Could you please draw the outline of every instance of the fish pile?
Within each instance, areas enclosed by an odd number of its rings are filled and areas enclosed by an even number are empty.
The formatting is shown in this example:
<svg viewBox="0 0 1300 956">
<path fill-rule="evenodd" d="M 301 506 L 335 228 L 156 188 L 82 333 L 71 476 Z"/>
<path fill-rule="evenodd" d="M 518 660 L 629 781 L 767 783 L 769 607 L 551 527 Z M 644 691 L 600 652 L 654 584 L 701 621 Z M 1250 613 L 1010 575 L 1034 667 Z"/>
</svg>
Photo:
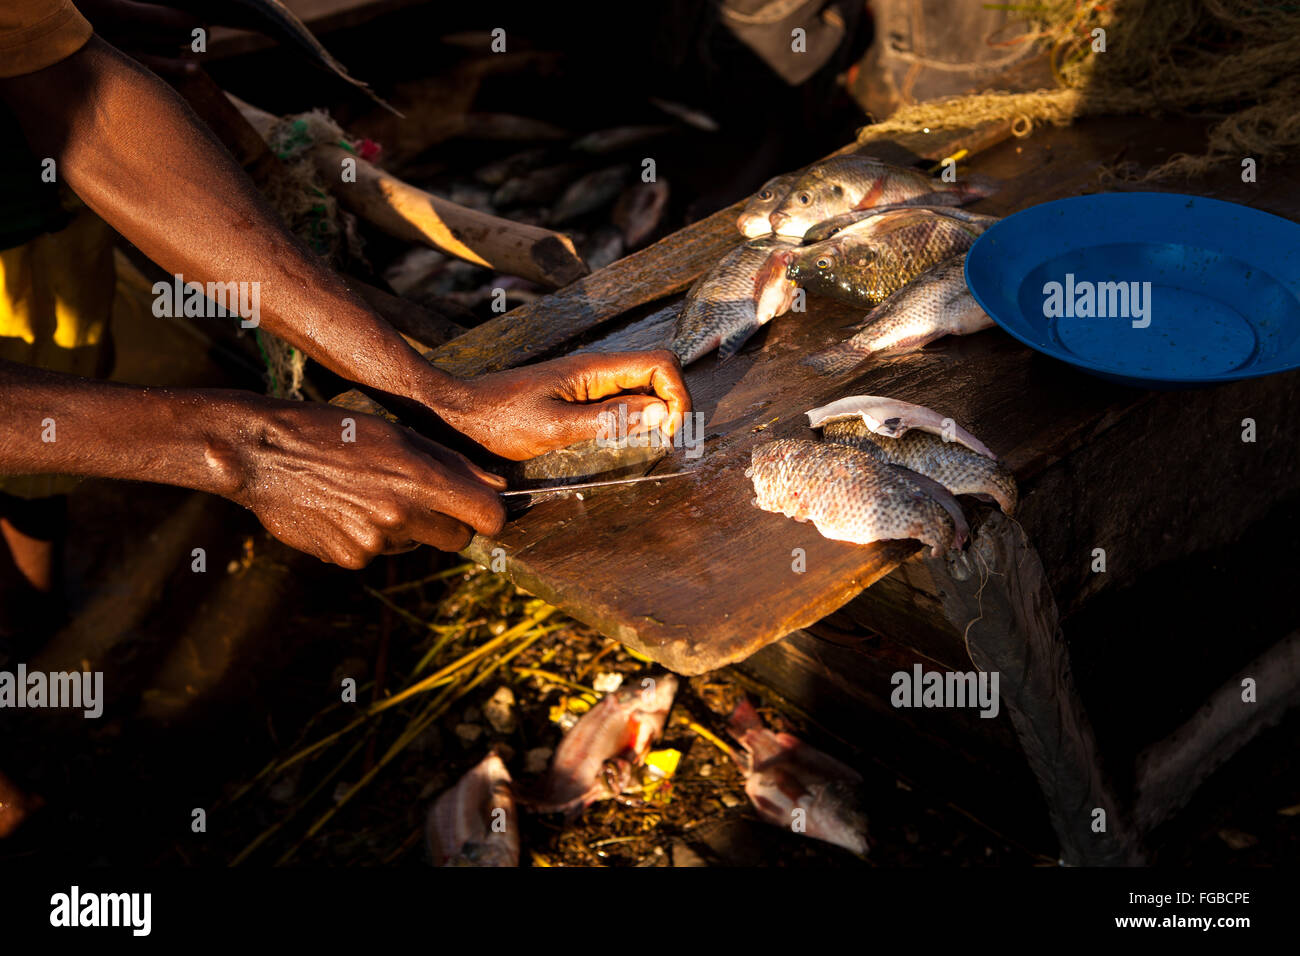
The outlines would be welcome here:
<svg viewBox="0 0 1300 956">
<path fill-rule="evenodd" d="M 1005 513 L 1013 514 L 1019 498 L 1014 478 L 985 445 L 951 419 L 925 407 L 877 396 L 852 396 L 807 412 L 811 427 L 822 430 L 824 442 L 786 438 L 756 446 L 745 474 L 753 482 L 756 508 L 812 523 L 825 538 L 863 545 L 883 540 L 915 539 L 929 546 L 932 558 L 963 547 L 970 531 L 956 495 L 969 495 L 996 502 Z"/>
<path fill-rule="evenodd" d="M 845 348 L 821 360 L 827 371 L 839 371 L 884 348 L 916 347 L 942 334 L 963 333 L 985 327 L 989 321 L 971 300 L 931 308 L 930 300 L 942 295 L 957 297 L 951 267 L 937 284 L 928 273 L 958 261 L 994 219 L 953 207 L 992 193 L 990 184 L 973 178 L 959 185 L 856 154 L 825 160 L 800 173 L 780 175 L 768 181 L 743 208 L 736 225 L 749 240 L 732 250 L 690 289 L 676 321 L 670 347 L 685 365 L 717 348 L 720 362 L 728 360 L 761 326 L 793 309 L 796 287 L 872 309 L 924 277 L 923 286 L 887 315 L 871 312 L 868 323 L 887 322 L 889 326 L 855 336 Z"/>
</svg>

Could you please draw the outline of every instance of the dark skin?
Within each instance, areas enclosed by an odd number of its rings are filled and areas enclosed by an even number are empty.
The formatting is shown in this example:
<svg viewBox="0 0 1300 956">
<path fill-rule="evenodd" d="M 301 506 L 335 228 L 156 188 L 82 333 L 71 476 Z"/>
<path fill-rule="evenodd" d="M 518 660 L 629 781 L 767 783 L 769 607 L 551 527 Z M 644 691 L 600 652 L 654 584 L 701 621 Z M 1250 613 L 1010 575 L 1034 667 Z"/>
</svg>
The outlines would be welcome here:
<svg viewBox="0 0 1300 956">
<path fill-rule="evenodd" d="M 14 110 L 36 155 L 55 157 L 59 174 L 89 206 L 158 265 L 191 281 L 259 281 L 262 326 L 345 378 L 418 403 L 485 449 L 509 460 L 523 460 L 597 435 L 600 414 L 627 404 L 630 421 L 673 434 L 691 405 L 678 362 L 669 351 L 573 357 L 469 379 L 455 378 L 430 366 L 328 268 L 289 233 L 231 157 L 170 87 L 96 36 L 78 53 L 37 73 L 0 81 L 0 97 Z M 375 417 L 227 391 L 137 388 L 89 381 L 0 362 L 0 474 L 64 473 L 162 482 L 220 494 L 251 509 L 274 536 L 323 560 L 358 569 L 376 556 L 424 543 L 446 550 L 463 549 L 474 531 L 494 535 L 504 523 L 500 480 L 424 437 Z M 42 421 L 55 419 L 57 441 L 42 442 Z M 345 416 L 356 421 L 356 441 L 342 441 Z"/>
</svg>

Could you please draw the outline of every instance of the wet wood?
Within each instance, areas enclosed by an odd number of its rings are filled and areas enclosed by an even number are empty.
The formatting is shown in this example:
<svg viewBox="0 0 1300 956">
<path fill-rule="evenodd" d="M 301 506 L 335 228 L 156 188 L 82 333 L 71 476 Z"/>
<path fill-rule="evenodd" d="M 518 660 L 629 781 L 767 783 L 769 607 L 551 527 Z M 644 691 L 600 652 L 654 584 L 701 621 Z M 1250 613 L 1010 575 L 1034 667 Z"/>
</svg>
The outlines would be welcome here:
<svg viewBox="0 0 1300 956">
<path fill-rule="evenodd" d="M 994 511 L 975 532 L 959 573 L 942 560 L 925 562 L 942 596 L 945 617 L 964 640 L 974 665 L 981 671 L 998 674 L 1000 696 L 1011 717 L 1023 750 L 1044 794 L 1061 849 L 1062 862 L 1071 865 L 1136 865 L 1146 861 L 1141 833 L 1105 772 L 1096 737 L 1072 678 L 1069 649 L 1060 628 L 1059 615 L 1040 560 L 1020 525 Z"/>
</svg>

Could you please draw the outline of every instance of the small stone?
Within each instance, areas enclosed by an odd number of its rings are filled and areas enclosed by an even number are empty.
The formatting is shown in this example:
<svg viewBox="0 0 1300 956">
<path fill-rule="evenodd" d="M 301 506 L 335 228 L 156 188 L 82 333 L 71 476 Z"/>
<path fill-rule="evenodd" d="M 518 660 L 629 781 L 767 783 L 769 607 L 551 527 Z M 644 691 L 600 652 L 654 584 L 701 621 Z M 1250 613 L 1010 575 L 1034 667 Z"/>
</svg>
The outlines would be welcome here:
<svg viewBox="0 0 1300 956">
<path fill-rule="evenodd" d="M 699 776 L 706 778 L 711 777 L 714 769 L 712 763 L 705 763 L 701 764 L 698 770 Z"/>
<path fill-rule="evenodd" d="M 527 751 L 524 758 L 525 762 L 524 771 L 530 774 L 540 774 L 546 770 L 553 755 L 552 747 L 538 747 Z"/>
<path fill-rule="evenodd" d="M 515 704 L 515 697 L 510 687 L 502 685 L 495 692 L 492 697 L 484 706 L 484 714 L 492 727 L 497 733 L 506 734 L 513 732 L 516 723 L 514 710 Z"/>
<path fill-rule="evenodd" d="M 720 799 L 725 807 L 732 808 L 742 805 L 744 800 L 732 792 L 726 791 L 721 794 Z"/>
<path fill-rule="evenodd" d="M 455 733 L 464 746 L 470 746 L 482 735 L 483 729 L 480 725 L 468 723 L 459 723 L 455 729 Z"/>
<path fill-rule="evenodd" d="M 611 693 L 618 690 L 623 681 L 623 675 L 616 672 L 605 672 L 597 675 L 593 681 L 592 686 L 594 690 L 603 693 Z"/>
</svg>

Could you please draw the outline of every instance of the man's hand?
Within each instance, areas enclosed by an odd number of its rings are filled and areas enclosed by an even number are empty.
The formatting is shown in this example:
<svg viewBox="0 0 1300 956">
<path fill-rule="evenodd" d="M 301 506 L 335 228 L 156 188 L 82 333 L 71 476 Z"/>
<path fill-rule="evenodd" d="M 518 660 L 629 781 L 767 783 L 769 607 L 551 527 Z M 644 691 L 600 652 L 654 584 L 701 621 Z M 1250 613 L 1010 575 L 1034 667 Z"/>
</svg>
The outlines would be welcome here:
<svg viewBox="0 0 1300 956">
<path fill-rule="evenodd" d="M 406 551 L 423 542 L 444 551 L 461 551 L 476 531 L 491 535 L 502 530 L 506 513 L 497 491 L 504 489 L 506 481 L 475 466 L 464 457 L 413 432 L 373 416 L 354 415 L 356 441 L 343 441 L 342 412 L 325 406 L 297 405 L 282 407 L 264 417 L 258 440 L 232 449 L 243 478 L 239 490 L 227 496 L 251 509 L 274 536 L 291 546 L 347 568 L 360 569 L 378 555 Z"/>
<path fill-rule="evenodd" d="M 425 400 L 447 423 L 498 456 L 519 461 L 598 436 L 602 430 L 601 414 L 616 413 L 620 405 L 626 405 L 630 432 L 644 432 L 659 426 L 667 437 L 674 435 L 692 406 L 677 357 L 667 351 L 606 353 L 574 356 L 463 380 L 450 388 L 440 383 L 435 394 Z"/>
</svg>

